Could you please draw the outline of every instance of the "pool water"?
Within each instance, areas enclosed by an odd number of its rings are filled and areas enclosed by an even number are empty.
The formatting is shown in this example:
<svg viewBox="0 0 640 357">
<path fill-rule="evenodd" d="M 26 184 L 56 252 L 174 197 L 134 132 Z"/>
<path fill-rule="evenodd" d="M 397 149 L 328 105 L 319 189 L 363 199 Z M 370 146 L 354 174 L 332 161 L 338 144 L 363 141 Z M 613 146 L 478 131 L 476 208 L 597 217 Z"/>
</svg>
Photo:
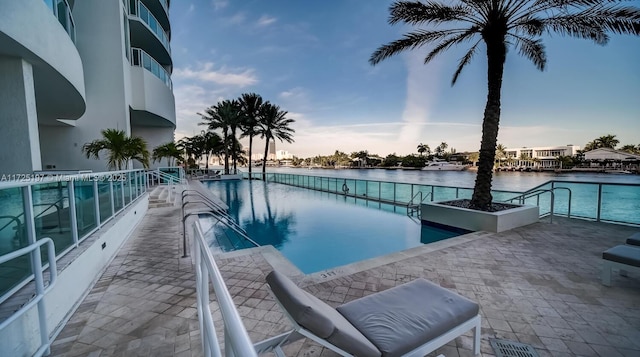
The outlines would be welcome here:
<svg viewBox="0 0 640 357">
<path fill-rule="evenodd" d="M 406 216 L 406 208 L 400 207 L 394 212 L 393 208 L 370 203 L 368 207 L 365 200 L 357 200 L 322 192 L 279 184 L 243 180 L 239 181 L 219 181 L 207 183 L 211 191 L 229 206 L 229 214 L 259 245 L 272 245 L 303 272 L 307 274 L 372 258 L 460 235 L 466 232 L 460 230 L 456 232 L 422 224 L 417 219 Z M 222 225 L 214 225 L 210 218 L 204 227 L 211 245 L 227 251 L 251 246 Z"/>
</svg>

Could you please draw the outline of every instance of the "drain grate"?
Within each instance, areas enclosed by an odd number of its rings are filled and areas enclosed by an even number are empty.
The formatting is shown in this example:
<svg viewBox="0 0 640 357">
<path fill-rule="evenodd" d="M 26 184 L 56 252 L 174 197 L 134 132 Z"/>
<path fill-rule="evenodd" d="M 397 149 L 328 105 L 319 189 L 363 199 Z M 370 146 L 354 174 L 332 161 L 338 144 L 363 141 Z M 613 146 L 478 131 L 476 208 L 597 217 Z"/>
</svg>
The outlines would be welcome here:
<svg viewBox="0 0 640 357">
<path fill-rule="evenodd" d="M 507 340 L 497 339 L 490 339 L 490 343 L 497 357 L 539 357 L 538 353 L 535 350 L 531 345 L 521 343 Z"/>
</svg>

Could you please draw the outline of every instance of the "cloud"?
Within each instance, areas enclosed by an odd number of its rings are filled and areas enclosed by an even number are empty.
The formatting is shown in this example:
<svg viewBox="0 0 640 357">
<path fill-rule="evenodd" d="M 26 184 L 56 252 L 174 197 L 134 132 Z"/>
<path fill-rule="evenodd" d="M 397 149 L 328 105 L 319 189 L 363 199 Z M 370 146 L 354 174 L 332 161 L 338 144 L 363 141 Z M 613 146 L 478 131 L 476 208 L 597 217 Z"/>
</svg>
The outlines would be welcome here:
<svg viewBox="0 0 640 357">
<path fill-rule="evenodd" d="M 214 10 L 219 10 L 227 7 L 229 3 L 228 0 L 212 0 L 212 5 L 213 3 Z"/>
<path fill-rule="evenodd" d="M 230 25 L 239 25 L 244 23 L 246 19 L 246 15 L 242 12 L 238 12 L 225 20 L 225 24 Z"/>
<path fill-rule="evenodd" d="M 195 80 L 203 82 L 212 82 L 221 85 L 228 85 L 240 87 L 240 88 L 255 85 L 258 81 L 254 69 L 248 68 L 250 69 L 230 69 L 223 66 L 218 69 L 214 68 L 214 63 L 210 62 L 198 64 L 197 68 L 194 69 L 190 67 L 176 69 L 173 73 L 172 77 L 174 81 L 184 79 L 191 80 Z"/>
<path fill-rule="evenodd" d="M 277 18 L 266 15 L 262 15 L 258 20 L 257 22 L 257 26 L 263 27 L 268 26 L 276 22 L 277 20 Z"/>
</svg>

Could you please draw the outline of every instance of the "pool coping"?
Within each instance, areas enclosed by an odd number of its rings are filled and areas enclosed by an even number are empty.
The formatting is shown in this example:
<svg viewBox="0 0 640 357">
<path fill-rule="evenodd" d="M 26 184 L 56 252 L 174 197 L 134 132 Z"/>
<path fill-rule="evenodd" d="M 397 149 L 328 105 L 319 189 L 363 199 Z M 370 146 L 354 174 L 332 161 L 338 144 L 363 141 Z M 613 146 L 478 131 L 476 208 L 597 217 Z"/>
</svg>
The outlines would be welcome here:
<svg viewBox="0 0 640 357">
<path fill-rule="evenodd" d="M 437 251 L 454 246 L 467 243 L 496 234 L 491 232 L 483 231 L 474 232 L 426 244 L 416 247 L 336 267 L 308 274 L 304 273 L 272 245 L 268 245 L 229 252 L 214 254 L 214 257 L 218 257 L 222 259 L 228 259 L 256 254 L 261 254 L 271 267 L 291 278 L 302 287 L 306 286 L 329 281 L 364 271 L 381 266 Z"/>
</svg>

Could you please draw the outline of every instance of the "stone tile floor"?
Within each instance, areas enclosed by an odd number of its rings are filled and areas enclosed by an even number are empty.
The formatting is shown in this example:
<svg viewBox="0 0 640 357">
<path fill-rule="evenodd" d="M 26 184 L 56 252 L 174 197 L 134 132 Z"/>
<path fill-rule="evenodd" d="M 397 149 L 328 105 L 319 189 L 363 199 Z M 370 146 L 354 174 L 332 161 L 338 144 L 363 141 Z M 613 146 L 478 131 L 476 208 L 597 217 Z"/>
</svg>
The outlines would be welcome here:
<svg viewBox="0 0 640 357">
<path fill-rule="evenodd" d="M 631 273 L 628 278 L 614 276 L 612 288 L 600 285 L 601 251 L 622 242 L 638 228 L 554 217 L 554 223 L 543 222 L 502 233 L 481 235 L 471 240 L 355 273 L 323 279 L 318 275 L 293 277 L 302 287 L 333 306 L 404 283 L 418 277 L 426 278 L 476 301 L 481 305 L 482 327 L 482 356 L 493 356 L 488 338 L 501 338 L 532 344 L 541 356 L 640 356 L 640 275 Z M 159 208 L 150 210 L 135 234 L 125 245 L 54 343 L 52 356 L 202 356 L 195 306 L 194 281 L 190 260 L 181 258 L 179 208 Z M 272 268 L 263 255 L 257 253 L 230 257 L 218 256 L 217 262 L 253 342 L 287 331 L 289 327 L 280 310 L 265 288 L 264 277 Z M 331 352 L 308 340 L 301 340 L 284 349 L 288 356 L 336 356 Z M 471 356 L 472 340 L 470 332 L 435 352 L 449 357 Z M 216 303 L 211 302 L 214 319 L 221 319 Z"/>
</svg>

